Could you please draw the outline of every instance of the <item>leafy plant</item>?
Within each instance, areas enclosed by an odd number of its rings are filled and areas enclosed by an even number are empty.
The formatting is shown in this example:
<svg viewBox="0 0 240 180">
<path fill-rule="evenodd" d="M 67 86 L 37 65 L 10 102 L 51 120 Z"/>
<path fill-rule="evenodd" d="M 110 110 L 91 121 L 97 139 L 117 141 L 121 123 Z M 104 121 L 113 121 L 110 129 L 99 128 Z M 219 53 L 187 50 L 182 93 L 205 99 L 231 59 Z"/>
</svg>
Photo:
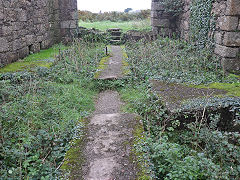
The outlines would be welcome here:
<svg viewBox="0 0 240 180">
<path fill-rule="evenodd" d="M 127 52 L 129 57 L 128 62 L 130 66 L 133 77 L 140 80 L 146 80 L 150 78 L 164 81 L 181 83 L 196 84 L 207 84 L 213 82 L 238 82 L 237 78 L 231 77 L 224 77 L 221 71 L 221 67 L 218 59 L 212 54 L 210 50 L 205 48 L 201 49 L 196 48 L 187 43 L 183 41 L 178 40 L 174 40 L 167 38 L 160 38 L 153 42 L 138 42 L 134 44 L 127 44 Z"/>
<path fill-rule="evenodd" d="M 209 47 L 213 47 L 213 34 L 215 26 L 214 16 L 213 16 L 211 12 L 212 10 L 212 6 L 213 0 L 193 0 L 191 4 L 190 11 L 191 11 L 190 16 L 190 40 L 200 48 L 202 48 L 206 46 Z"/>
</svg>

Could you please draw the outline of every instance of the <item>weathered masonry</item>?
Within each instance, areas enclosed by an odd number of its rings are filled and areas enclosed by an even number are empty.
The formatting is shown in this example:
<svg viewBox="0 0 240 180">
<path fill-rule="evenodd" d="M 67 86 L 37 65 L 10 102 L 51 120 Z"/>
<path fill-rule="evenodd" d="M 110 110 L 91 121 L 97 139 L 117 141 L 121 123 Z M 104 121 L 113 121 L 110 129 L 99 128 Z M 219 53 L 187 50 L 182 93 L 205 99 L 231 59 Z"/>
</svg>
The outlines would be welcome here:
<svg viewBox="0 0 240 180">
<path fill-rule="evenodd" d="M 52 45 L 61 41 L 68 41 L 75 35 L 77 26 L 77 0 L 0 0 L 0 67 L 15 61 L 23 58 L 30 54 L 30 52 L 37 52 L 41 50 L 39 49 L 44 49 L 48 48 Z"/>
<path fill-rule="evenodd" d="M 215 24 L 214 32 L 212 32 L 215 44 L 215 53 L 221 58 L 222 65 L 225 70 L 231 70 L 240 71 L 240 0 L 213 0 L 211 13 L 214 17 L 216 25 Z M 190 21 L 191 13 L 190 7 L 192 3 L 197 0 L 183 0 L 183 11 L 178 17 L 173 17 L 163 9 L 163 5 L 160 3 L 164 0 L 152 0 L 152 11 L 151 15 L 153 30 L 155 33 L 159 33 L 172 34 L 173 32 L 179 35 L 182 39 L 189 40 L 191 20 Z"/>
</svg>

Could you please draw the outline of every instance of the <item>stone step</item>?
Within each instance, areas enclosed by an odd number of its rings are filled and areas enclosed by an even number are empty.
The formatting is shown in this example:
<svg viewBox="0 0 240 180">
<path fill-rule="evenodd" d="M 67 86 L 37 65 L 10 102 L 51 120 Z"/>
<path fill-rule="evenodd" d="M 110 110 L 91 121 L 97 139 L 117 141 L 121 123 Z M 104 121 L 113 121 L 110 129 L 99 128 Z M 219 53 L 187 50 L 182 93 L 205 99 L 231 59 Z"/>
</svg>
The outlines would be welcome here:
<svg viewBox="0 0 240 180">
<path fill-rule="evenodd" d="M 119 28 L 113 28 L 106 30 L 109 32 L 117 31 L 121 31 L 121 29 Z"/>
<path fill-rule="evenodd" d="M 113 40 L 121 40 L 121 36 L 111 36 L 110 38 Z"/>
<path fill-rule="evenodd" d="M 114 36 L 121 36 L 122 32 L 111 32 L 111 35 Z"/>
<path fill-rule="evenodd" d="M 110 43 L 113 44 L 117 44 L 121 42 L 121 40 L 110 40 Z"/>
</svg>

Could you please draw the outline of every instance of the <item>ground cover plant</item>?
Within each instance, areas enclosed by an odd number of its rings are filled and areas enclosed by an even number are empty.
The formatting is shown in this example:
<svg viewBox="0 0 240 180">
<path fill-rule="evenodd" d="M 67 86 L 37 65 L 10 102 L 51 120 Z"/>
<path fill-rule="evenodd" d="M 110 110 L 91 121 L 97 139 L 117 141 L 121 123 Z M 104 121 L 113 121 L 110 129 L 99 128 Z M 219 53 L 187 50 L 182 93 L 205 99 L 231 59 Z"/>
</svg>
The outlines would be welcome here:
<svg viewBox="0 0 240 180">
<path fill-rule="evenodd" d="M 160 97 L 150 91 L 148 83 L 140 82 L 136 82 L 125 86 L 125 88 L 120 89 L 120 92 L 124 101 L 128 103 L 124 109 L 128 112 L 134 112 L 142 116 L 146 138 L 143 138 L 136 147 L 139 152 L 144 152 L 146 160 L 150 160 L 149 165 L 153 179 L 237 179 L 240 175 L 239 165 L 240 141 L 240 134 L 237 132 L 226 132 L 218 130 L 217 123 L 220 121 L 219 114 L 208 114 L 207 116 L 203 116 L 203 112 L 199 114 L 196 114 L 196 121 L 187 124 L 184 129 L 179 128 L 180 122 L 177 115 L 169 113 L 163 104 Z M 210 118 L 210 124 L 205 121 Z M 180 114 L 187 117 L 187 114 Z M 237 117 L 239 121 L 239 115 Z"/>
<path fill-rule="evenodd" d="M 231 109 L 235 122 L 239 122 L 240 118 L 240 107 L 238 95 L 239 77 L 235 75 L 225 75 L 221 67 L 217 58 L 212 55 L 211 50 L 200 48 L 182 41 L 166 38 L 159 38 L 153 42 L 147 42 L 129 43 L 125 47 L 128 57 L 126 60 L 130 66 L 131 72 L 130 79 L 133 81 L 120 90 L 123 100 L 127 102 L 126 111 L 135 112 L 141 115 L 146 133 L 147 138 L 140 143 L 138 150 L 145 153 L 150 161 L 154 179 L 238 179 L 240 176 L 240 163 L 239 159 L 240 149 L 240 136 L 239 131 L 228 131 L 222 130 L 219 126 L 221 119 L 220 113 L 212 112 L 206 113 L 204 109 L 195 113 L 193 121 L 187 121 L 182 125 L 183 120 L 189 118 L 189 113 L 182 111 L 173 113 L 166 109 L 161 97 L 151 89 L 151 79 L 169 83 L 180 83 L 186 86 L 194 87 L 217 88 L 226 90 L 230 96 L 236 97 L 215 98 L 220 102 L 217 106 Z M 200 99 L 187 104 L 191 108 L 196 106 L 200 107 Z M 207 100 L 203 104 L 208 105 Z"/>
<path fill-rule="evenodd" d="M 143 42 L 139 42 L 132 44 L 130 43 L 127 47 L 129 56 L 132 56 L 129 60 L 129 64 L 131 65 L 134 76 L 138 78 L 143 80 L 151 78 L 171 82 L 181 83 L 196 84 L 206 84 L 220 82 L 238 83 L 239 81 L 238 76 L 225 76 L 223 71 L 221 67 L 219 59 L 212 54 L 211 50 L 203 48 L 199 49 L 194 46 L 183 41 L 170 39 L 171 38 L 159 38 L 158 40 L 151 42 L 147 43 Z"/>
<path fill-rule="evenodd" d="M 94 98 L 97 92 L 91 82 L 99 60 L 104 56 L 104 48 L 102 44 L 96 43 L 95 44 L 81 41 L 76 41 L 69 49 L 60 52 L 60 55 L 50 68 L 39 67 L 30 71 L 26 71 L 13 73 L 4 73 L 0 74 L 0 160 L 1 167 L 0 172 L 0 179 L 60 179 L 60 170 L 65 154 L 70 147 L 70 143 L 73 139 L 81 137 L 81 131 L 84 126 L 83 119 L 87 117 L 94 109 Z"/>
</svg>

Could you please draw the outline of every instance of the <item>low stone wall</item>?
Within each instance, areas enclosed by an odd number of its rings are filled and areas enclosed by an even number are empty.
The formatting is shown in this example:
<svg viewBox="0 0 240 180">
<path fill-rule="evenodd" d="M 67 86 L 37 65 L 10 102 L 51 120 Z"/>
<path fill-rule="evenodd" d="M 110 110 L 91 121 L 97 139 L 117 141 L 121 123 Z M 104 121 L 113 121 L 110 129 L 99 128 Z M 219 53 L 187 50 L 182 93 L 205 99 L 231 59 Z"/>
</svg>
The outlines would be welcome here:
<svg viewBox="0 0 240 180">
<path fill-rule="evenodd" d="M 216 25 L 214 33 L 215 51 L 214 49 L 215 54 L 219 56 L 221 60 L 223 68 L 228 71 L 229 70 L 240 71 L 240 0 L 215 0 L 212 5 L 212 14 L 215 14 Z M 156 34 L 166 35 L 170 36 L 174 33 L 178 34 L 181 38 L 188 41 L 190 32 L 190 9 L 192 0 L 183 0 L 184 4 L 183 11 L 178 17 L 174 17 L 170 14 L 165 12 L 164 7 L 160 4 L 161 0 L 152 0 L 152 10 L 151 15 L 153 32 Z"/>
<path fill-rule="evenodd" d="M 36 53 L 40 51 L 40 49 L 45 49 L 56 43 L 60 42 L 62 40 L 67 41 L 73 33 L 77 27 L 77 0 L 36 0 L 38 1 L 30 0 L 0 0 L 0 67 L 23 58 L 30 54 L 30 52 Z"/>
</svg>

